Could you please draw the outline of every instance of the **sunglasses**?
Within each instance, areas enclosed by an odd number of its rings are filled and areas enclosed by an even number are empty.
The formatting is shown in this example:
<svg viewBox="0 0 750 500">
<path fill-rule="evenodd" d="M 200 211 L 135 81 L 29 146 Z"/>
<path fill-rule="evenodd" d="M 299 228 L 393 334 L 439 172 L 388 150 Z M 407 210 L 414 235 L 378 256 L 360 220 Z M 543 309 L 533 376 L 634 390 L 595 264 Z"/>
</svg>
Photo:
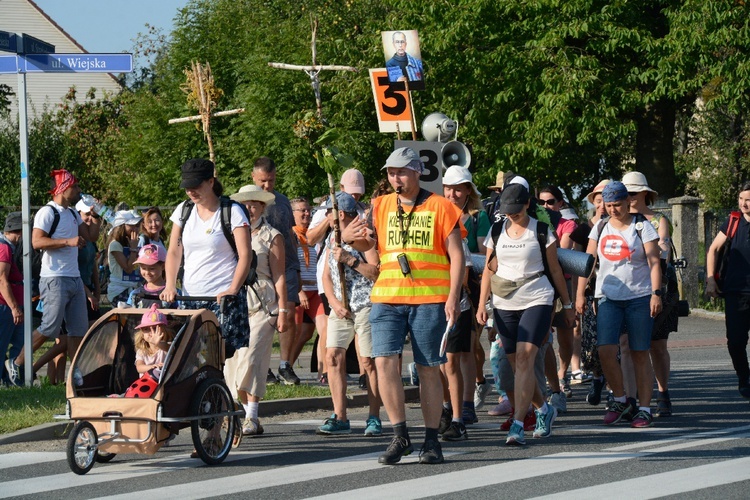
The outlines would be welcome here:
<svg viewBox="0 0 750 500">
<path fill-rule="evenodd" d="M 539 201 L 541 205 L 545 205 L 552 206 L 557 203 L 557 200 L 553 198 L 553 199 L 542 200 L 540 199 Z"/>
<path fill-rule="evenodd" d="M 633 192 L 628 192 L 628 196 L 633 197 L 637 195 L 639 193 Z"/>
</svg>

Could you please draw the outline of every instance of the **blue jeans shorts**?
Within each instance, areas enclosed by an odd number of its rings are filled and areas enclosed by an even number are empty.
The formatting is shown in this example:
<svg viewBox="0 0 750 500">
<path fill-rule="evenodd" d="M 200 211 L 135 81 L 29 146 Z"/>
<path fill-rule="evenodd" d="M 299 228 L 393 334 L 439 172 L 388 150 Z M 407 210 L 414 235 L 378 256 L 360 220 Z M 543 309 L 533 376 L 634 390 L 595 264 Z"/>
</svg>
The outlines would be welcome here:
<svg viewBox="0 0 750 500">
<path fill-rule="evenodd" d="M 372 357 L 385 357 L 402 353 L 406 335 L 410 332 L 414 359 L 415 363 L 425 366 L 437 366 L 446 362 L 446 356 L 440 356 L 440 345 L 447 323 L 443 304 L 395 305 L 376 303 L 372 305 L 370 320 L 372 331 Z"/>
<path fill-rule="evenodd" d="M 597 346 L 612 345 L 618 345 L 620 336 L 623 331 L 623 327 L 627 327 L 629 347 L 631 351 L 645 351 L 650 349 L 651 338 L 654 321 L 651 316 L 650 307 L 651 296 L 647 296 L 626 300 L 613 300 L 605 298 L 598 299 L 597 327 Z"/>
</svg>

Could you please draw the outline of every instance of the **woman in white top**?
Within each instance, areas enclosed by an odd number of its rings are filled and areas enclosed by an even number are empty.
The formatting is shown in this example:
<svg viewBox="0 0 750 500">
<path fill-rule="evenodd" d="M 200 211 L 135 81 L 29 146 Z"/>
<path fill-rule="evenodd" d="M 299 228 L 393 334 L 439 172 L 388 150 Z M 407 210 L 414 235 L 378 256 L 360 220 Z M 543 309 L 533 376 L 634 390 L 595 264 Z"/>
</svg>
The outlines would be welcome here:
<svg viewBox="0 0 750 500">
<path fill-rule="evenodd" d="M 110 271 L 109 284 L 107 290 L 108 299 L 113 307 L 118 307 L 118 302 L 126 302 L 131 291 L 139 285 L 142 280 L 139 272 L 135 265 L 138 255 L 138 226 L 141 221 L 142 217 L 133 211 L 118 211 L 113 222 L 113 226 L 110 230 L 110 237 L 108 245 L 108 264 Z"/>
<path fill-rule="evenodd" d="M 556 239 L 551 227 L 547 227 L 546 248 L 540 248 L 540 239 L 537 234 L 537 220 L 530 217 L 527 212 L 530 198 L 528 190 L 522 184 L 511 184 L 502 193 L 499 211 L 507 217 L 495 224 L 501 224 L 502 230 L 495 242 L 492 230 L 485 242 L 488 251 L 487 260 L 489 269 L 496 265 L 495 277 L 487 272 L 483 273 L 479 303 L 485 303 L 488 298 L 492 281 L 493 308 L 495 323 L 515 375 L 514 392 L 513 396 L 515 413 L 506 441 L 508 445 L 525 445 L 523 421 L 530 403 L 536 408 L 536 424 L 533 437 L 548 437 L 557 414 L 556 409 L 547 404 L 534 375 L 534 362 L 540 347 L 548 335 L 552 318 L 555 289 L 559 293 L 563 304 L 567 325 L 573 325 L 574 313 L 562 271 L 557 260 Z M 481 307 L 477 313 L 478 323 L 485 324 L 487 320 L 487 311 Z M 554 286 L 545 273 L 545 259 Z"/>
</svg>

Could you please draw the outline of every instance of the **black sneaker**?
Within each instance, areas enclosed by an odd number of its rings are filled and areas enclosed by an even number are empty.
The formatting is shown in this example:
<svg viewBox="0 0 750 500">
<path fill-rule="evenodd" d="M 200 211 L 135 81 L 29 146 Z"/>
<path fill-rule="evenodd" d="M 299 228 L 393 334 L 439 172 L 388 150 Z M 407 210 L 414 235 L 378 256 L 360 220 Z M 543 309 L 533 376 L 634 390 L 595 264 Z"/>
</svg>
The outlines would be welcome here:
<svg viewBox="0 0 750 500">
<path fill-rule="evenodd" d="M 269 367 L 266 383 L 268 385 L 272 385 L 277 384 L 280 382 Z"/>
<path fill-rule="evenodd" d="M 359 388 L 363 390 L 366 390 L 367 388 L 367 376 L 366 374 L 362 374 L 359 378 Z"/>
<path fill-rule="evenodd" d="M 378 458 L 378 462 L 382 464 L 391 465 L 398 463 L 402 457 L 411 454 L 413 451 L 413 445 L 406 439 L 398 436 L 394 436 L 385 452 Z"/>
<path fill-rule="evenodd" d="M 439 426 L 438 430 L 438 434 L 443 434 L 447 430 L 450 425 L 452 421 L 452 411 L 444 407 L 443 407 Z"/>
<path fill-rule="evenodd" d="M 741 396 L 746 399 L 750 399 L 750 385 L 746 384 L 738 385 L 738 389 Z"/>
<path fill-rule="evenodd" d="M 439 441 L 430 439 L 425 441 L 419 455 L 419 463 L 426 464 L 438 464 L 443 463 L 444 459 Z"/>
<path fill-rule="evenodd" d="M 601 401 L 601 393 L 605 383 L 603 377 L 598 377 L 591 380 L 591 386 L 587 395 L 586 400 L 590 405 L 595 406 L 599 405 Z"/>
<path fill-rule="evenodd" d="M 452 421 L 449 426 L 447 430 L 442 434 L 442 439 L 445 441 L 457 441 L 466 440 L 468 436 L 465 425 L 461 422 L 454 422 Z"/>
<path fill-rule="evenodd" d="M 279 380 L 286 385 L 300 385 L 300 380 L 295 373 L 291 365 L 287 365 L 279 368 L 278 375 Z"/>
<path fill-rule="evenodd" d="M 565 378 L 561 380 L 561 391 L 565 394 L 566 398 L 572 398 L 573 394 L 572 387 L 571 389 L 570 381 L 566 378 Z"/>
</svg>

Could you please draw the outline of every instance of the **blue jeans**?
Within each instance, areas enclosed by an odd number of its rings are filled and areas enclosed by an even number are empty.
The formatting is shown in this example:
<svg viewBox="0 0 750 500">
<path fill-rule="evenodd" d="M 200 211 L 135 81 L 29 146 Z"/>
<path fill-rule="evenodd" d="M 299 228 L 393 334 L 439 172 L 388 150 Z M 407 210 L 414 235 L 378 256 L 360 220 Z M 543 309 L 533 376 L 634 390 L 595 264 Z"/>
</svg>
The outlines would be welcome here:
<svg viewBox="0 0 750 500">
<path fill-rule="evenodd" d="M 407 332 L 411 334 L 412 349 L 415 363 L 425 366 L 437 366 L 446 362 L 446 356 L 440 356 L 440 345 L 447 323 L 443 304 L 395 305 L 376 303 L 371 306 L 370 321 L 372 329 L 372 357 L 385 357 L 402 353 Z"/>
<path fill-rule="evenodd" d="M 13 346 L 11 350 L 10 357 L 12 359 L 20 353 L 24 341 L 23 336 L 23 331 L 24 327 L 23 323 L 16 325 L 13 322 L 13 317 L 10 307 L 0 303 L 0 370 L 3 380 L 7 380 L 8 375 L 5 371 L 4 366 L 7 351 L 10 344 Z"/>
<path fill-rule="evenodd" d="M 598 302 L 597 325 L 597 346 L 618 345 L 620 336 L 623 331 L 623 327 L 627 327 L 629 347 L 631 351 L 645 351 L 650 349 L 651 338 L 654 321 L 651 316 L 650 307 L 651 295 L 627 300 L 613 300 L 601 297 Z"/>
</svg>

